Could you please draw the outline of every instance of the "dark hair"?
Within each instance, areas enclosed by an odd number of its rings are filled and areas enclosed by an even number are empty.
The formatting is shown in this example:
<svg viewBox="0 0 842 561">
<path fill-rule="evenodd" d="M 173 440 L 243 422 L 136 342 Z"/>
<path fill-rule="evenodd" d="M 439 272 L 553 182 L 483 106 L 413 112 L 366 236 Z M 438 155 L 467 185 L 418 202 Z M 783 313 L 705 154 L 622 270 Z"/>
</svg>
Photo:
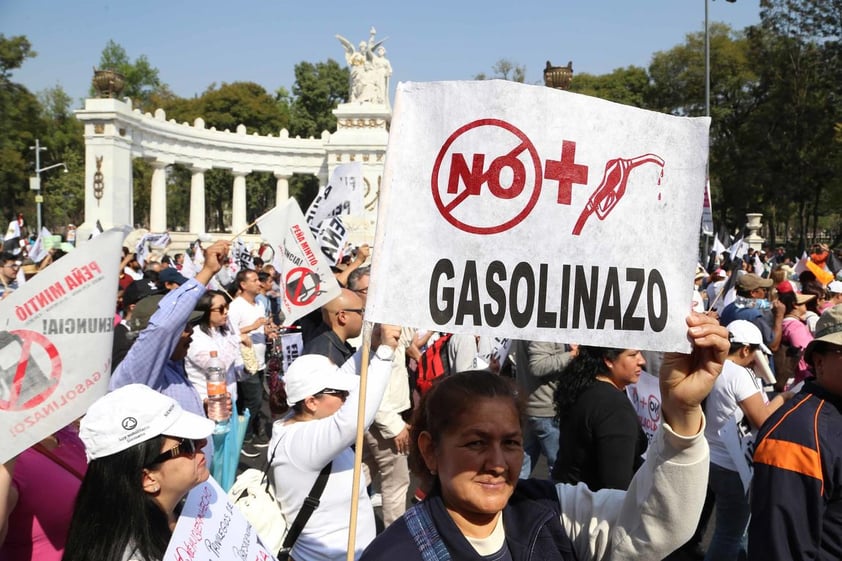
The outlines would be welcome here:
<svg viewBox="0 0 842 561">
<path fill-rule="evenodd" d="M 7 252 L 4 252 L 0 253 L 0 265 L 5 265 L 7 262 L 12 261 L 16 261 L 17 258 L 11 253 Z"/>
<path fill-rule="evenodd" d="M 409 466 L 413 473 L 427 484 L 434 480 L 434 476 L 430 473 L 418 448 L 418 437 L 423 432 L 429 433 L 434 444 L 439 442 L 442 436 L 453 428 L 461 415 L 472 408 L 478 399 L 501 399 L 508 400 L 517 412 L 519 419 L 523 420 L 525 409 L 524 403 L 512 380 L 484 370 L 474 370 L 439 378 L 433 384 L 431 389 L 423 395 L 420 402 L 413 415 L 410 433 L 410 445 Z"/>
<path fill-rule="evenodd" d="M 223 291 L 213 290 L 207 290 L 199 299 L 194 310 L 203 314 L 198 323 L 199 328 L 207 335 L 211 335 L 211 329 L 210 320 L 212 303 L 214 296 L 222 296 L 227 305 L 231 302 L 227 293 Z M 218 327 L 220 335 L 227 335 L 228 331 L 228 324 Z"/>
<path fill-rule="evenodd" d="M 121 561 L 128 545 L 132 543 L 141 559 L 162 559 L 171 536 L 167 515 L 150 494 L 144 491 L 142 485 L 143 469 L 161 453 L 164 436 L 158 436 L 112 455 L 94 459 L 90 463 L 76 499 L 73 516 L 69 528 L 63 561 Z"/>
<path fill-rule="evenodd" d="M 256 274 L 258 274 L 258 278 L 261 283 L 263 283 L 270 279 L 271 279 L 271 275 L 267 272 L 261 270 Z"/>
<path fill-rule="evenodd" d="M 759 349 L 759 345 L 732 341 L 729 348 L 728 355 L 732 355 L 740 351 L 744 347 L 748 346 L 752 351 Z"/>
<path fill-rule="evenodd" d="M 238 294 L 241 290 L 241 285 L 246 279 L 249 273 L 256 273 L 253 269 L 243 268 L 238 271 L 232 284 L 232 285 Z"/>
<path fill-rule="evenodd" d="M 360 279 L 365 276 L 370 275 L 370 266 L 363 266 L 355 269 L 350 273 L 347 280 L 348 287 L 351 291 L 356 290 Z"/>
<path fill-rule="evenodd" d="M 806 303 L 808 310 L 813 312 L 819 315 L 818 302 L 819 298 L 827 299 L 827 291 L 824 285 L 823 286 L 818 280 L 807 282 L 802 288 L 802 294 L 812 295 L 817 296 Z"/>
<path fill-rule="evenodd" d="M 582 393 L 596 383 L 596 376 L 607 372 L 607 366 L 605 360 L 614 360 L 622 353 L 623 349 L 580 346 L 577 354 L 563 370 L 560 374 L 554 395 L 556 418 L 560 420 L 564 418 Z"/>
<path fill-rule="evenodd" d="M 264 265 L 264 261 L 262 258 L 258 257 L 253 257 L 252 262 L 254 266 L 255 269 L 259 269 L 263 267 Z"/>
</svg>

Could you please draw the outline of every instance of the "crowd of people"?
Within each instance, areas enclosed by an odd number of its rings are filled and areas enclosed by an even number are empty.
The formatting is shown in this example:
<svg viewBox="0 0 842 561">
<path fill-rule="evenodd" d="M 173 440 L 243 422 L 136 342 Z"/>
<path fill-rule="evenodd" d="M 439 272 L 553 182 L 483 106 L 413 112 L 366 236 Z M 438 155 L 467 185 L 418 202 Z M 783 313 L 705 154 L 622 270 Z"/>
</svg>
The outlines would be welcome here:
<svg viewBox="0 0 842 561">
<path fill-rule="evenodd" d="M 249 412 L 239 456 L 267 461 L 280 507 L 288 523 L 295 520 L 323 473 L 327 475 L 316 507 L 292 546 L 290 556 L 297 561 L 345 559 L 352 505 L 356 503 L 355 559 L 663 559 L 676 550 L 704 559 L 842 559 L 842 468 L 838 435 L 842 387 L 842 282 L 836 279 L 828 247 L 817 246 L 797 265 L 779 252 L 751 252 L 740 258 L 721 257 L 698 269 L 687 321 L 693 352 L 688 355 L 518 340 L 506 345 L 487 337 L 429 332 L 406 326 L 365 326 L 365 309 L 371 274 L 368 245 L 335 271 L 341 294 L 291 327 L 280 312 L 280 271 L 253 255 L 249 263 L 232 261 L 229 242 L 219 241 L 206 248 L 147 259 L 143 266 L 127 248 L 123 253 L 117 300 L 109 393 L 92 405 L 81 421 L 64 427 L 0 467 L 0 560 L 162 559 L 186 493 L 214 473 L 214 422 L 208 419 L 207 371 L 212 360 L 224 370 L 228 415 Z M 49 274 L 48 264 L 24 264 L 21 254 L 0 253 L 0 299 L 20 288 L 30 274 Z M 303 337 L 303 353 L 283 373 L 266 366 L 292 328 Z M 351 497 L 358 416 L 366 428 L 359 496 Z M 415 380 L 434 348 L 448 371 L 428 388 Z M 128 411 L 144 427 L 142 440 L 120 440 L 116 424 Z M 646 425 L 636 399 L 650 375 L 656 376 L 646 413 L 658 423 Z M 366 342 L 370 348 L 365 411 L 359 411 L 360 371 Z M 713 537 L 704 553 L 701 540 L 710 511 L 716 514 Z M 550 480 L 531 479 L 543 455 Z"/>
</svg>

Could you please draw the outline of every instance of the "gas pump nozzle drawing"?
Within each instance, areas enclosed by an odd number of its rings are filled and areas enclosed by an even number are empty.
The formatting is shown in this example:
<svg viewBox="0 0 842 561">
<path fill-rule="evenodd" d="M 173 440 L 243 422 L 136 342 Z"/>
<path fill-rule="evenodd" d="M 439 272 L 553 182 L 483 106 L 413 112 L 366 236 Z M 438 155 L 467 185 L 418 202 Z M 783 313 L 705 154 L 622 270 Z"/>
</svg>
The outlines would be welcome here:
<svg viewBox="0 0 842 561">
<path fill-rule="evenodd" d="M 598 188 L 594 191 L 577 220 L 572 233 L 576 236 L 580 234 L 588 218 L 595 213 L 600 220 L 604 220 L 606 216 L 610 213 L 625 193 L 630 171 L 638 166 L 648 163 L 658 164 L 662 169 L 661 173 L 663 174 L 664 160 L 655 154 L 645 154 L 631 159 L 619 158 L 609 160 L 606 164 L 602 181 Z"/>
</svg>

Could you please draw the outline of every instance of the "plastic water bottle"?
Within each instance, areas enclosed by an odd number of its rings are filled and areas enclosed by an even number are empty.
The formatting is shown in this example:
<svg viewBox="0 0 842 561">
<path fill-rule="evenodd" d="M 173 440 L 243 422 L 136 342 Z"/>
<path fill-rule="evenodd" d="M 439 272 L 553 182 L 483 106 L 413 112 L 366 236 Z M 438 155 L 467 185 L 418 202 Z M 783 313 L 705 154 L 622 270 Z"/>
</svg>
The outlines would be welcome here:
<svg viewBox="0 0 842 561">
<path fill-rule="evenodd" d="M 227 386 L 225 376 L 225 372 L 222 363 L 218 357 L 218 354 L 216 350 L 210 352 L 210 361 L 205 372 L 207 384 L 207 391 L 208 399 L 207 408 L 208 418 L 216 422 L 214 434 L 222 434 L 229 432 L 229 419 L 230 415 L 227 409 Z"/>
</svg>

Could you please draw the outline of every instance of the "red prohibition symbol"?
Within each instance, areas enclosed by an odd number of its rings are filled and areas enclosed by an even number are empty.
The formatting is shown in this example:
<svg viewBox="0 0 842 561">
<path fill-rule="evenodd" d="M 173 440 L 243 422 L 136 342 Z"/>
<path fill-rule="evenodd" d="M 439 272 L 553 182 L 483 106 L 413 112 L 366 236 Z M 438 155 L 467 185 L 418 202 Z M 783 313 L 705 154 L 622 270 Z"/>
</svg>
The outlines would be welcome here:
<svg viewBox="0 0 842 561">
<path fill-rule="evenodd" d="M 29 409 L 45 401 L 57 387 L 61 376 L 61 361 L 57 348 L 41 333 L 28 330 L 14 330 L 7 332 L 11 335 L 12 342 L 5 345 L 0 351 L 6 350 L 6 355 L 15 348 L 13 346 L 15 339 L 20 343 L 19 358 L 13 370 L 0 371 L 3 385 L 8 385 L 7 399 L 0 399 L 0 410 L 13 411 Z M 49 372 L 44 372 L 41 368 L 49 363 Z M 12 378 L 7 377 L 13 372 Z"/>
<path fill-rule="evenodd" d="M 298 306 L 305 306 L 313 302 L 319 294 L 320 280 L 319 276 L 313 271 L 304 267 L 298 267 L 290 270 L 285 279 L 287 300 L 293 305 Z"/>
<path fill-rule="evenodd" d="M 434 163 L 431 182 L 433 199 L 442 217 L 455 227 L 466 232 L 484 235 L 500 233 L 514 227 L 529 215 L 539 199 L 543 177 L 540 158 L 534 145 L 522 131 L 509 123 L 498 119 L 480 119 L 464 125 L 451 134 L 442 146 Z M 487 154 L 471 149 L 492 138 L 499 147 L 509 141 L 509 151 L 498 155 Z M 488 221 L 489 214 L 498 218 Z"/>
</svg>

